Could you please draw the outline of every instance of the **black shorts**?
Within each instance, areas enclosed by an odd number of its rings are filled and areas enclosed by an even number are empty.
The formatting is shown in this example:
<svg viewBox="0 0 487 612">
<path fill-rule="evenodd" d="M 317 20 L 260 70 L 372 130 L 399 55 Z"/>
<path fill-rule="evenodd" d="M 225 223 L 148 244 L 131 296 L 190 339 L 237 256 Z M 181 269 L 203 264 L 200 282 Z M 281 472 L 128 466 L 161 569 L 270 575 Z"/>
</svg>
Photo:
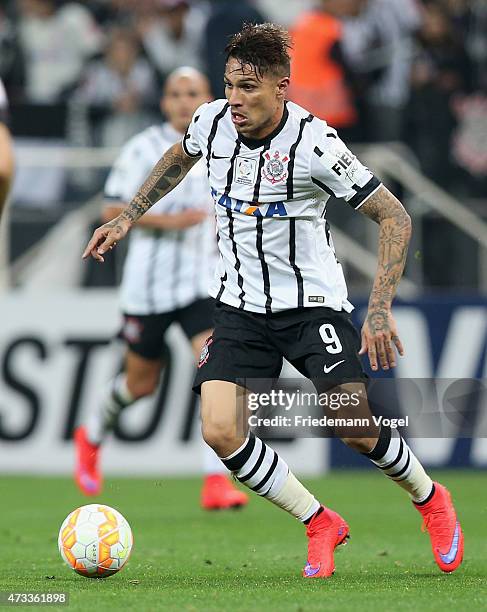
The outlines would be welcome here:
<svg viewBox="0 0 487 612">
<path fill-rule="evenodd" d="M 188 339 L 190 340 L 200 333 L 213 328 L 213 321 L 215 300 L 211 298 L 204 298 L 195 301 L 183 308 L 161 314 L 139 315 L 124 313 L 124 323 L 119 335 L 128 345 L 130 350 L 144 358 L 153 360 L 159 359 L 164 352 L 165 343 L 164 338 L 165 333 L 172 323 L 176 322 L 180 325 Z"/>
<path fill-rule="evenodd" d="M 289 310 L 270 315 L 248 312 L 217 302 L 215 309 L 215 329 L 202 351 L 193 388 L 195 392 L 200 393 L 202 383 L 211 380 L 222 380 L 244 385 L 245 379 L 278 379 L 284 357 L 302 374 L 313 381 L 320 392 L 338 384 L 348 381 L 367 381 L 367 376 L 363 370 L 358 353 L 360 346 L 360 335 L 352 323 L 349 314 L 344 311 L 338 312 L 325 307 L 302 308 Z"/>
</svg>

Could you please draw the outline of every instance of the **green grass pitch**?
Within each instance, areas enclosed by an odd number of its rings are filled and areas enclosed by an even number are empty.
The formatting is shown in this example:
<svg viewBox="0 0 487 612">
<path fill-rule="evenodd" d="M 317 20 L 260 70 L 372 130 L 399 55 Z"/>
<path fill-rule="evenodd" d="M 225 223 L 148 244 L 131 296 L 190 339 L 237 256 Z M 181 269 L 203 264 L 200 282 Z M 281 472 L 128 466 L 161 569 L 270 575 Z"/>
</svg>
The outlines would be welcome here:
<svg viewBox="0 0 487 612">
<path fill-rule="evenodd" d="M 233 611 L 283 610 L 306 612 L 312 610 L 369 611 L 487 609 L 487 490 L 485 473 L 472 471 L 435 473 L 452 491 L 465 533 L 466 548 L 464 565 L 453 575 L 442 574 L 433 562 L 428 536 L 420 531 L 420 515 L 413 509 L 404 492 L 376 472 L 337 472 L 306 482 L 321 500 L 342 514 L 350 524 L 352 539 L 336 556 L 336 573 L 330 580 L 305 580 L 299 576 L 306 557 L 306 541 L 302 525 L 268 502 L 253 495 L 248 509 L 224 513 L 204 513 L 198 506 L 200 480 L 196 479 L 108 479 L 103 494 L 95 500 L 115 507 L 125 515 L 134 530 L 135 544 L 129 564 L 119 574 L 103 580 L 92 580 L 77 575 L 63 563 L 57 549 L 57 534 L 61 522 L 71 510 L 90 501 L 79 494 L 69 479 L 53 478 L 0 477 L 0 591 L 65 592 L 70 593 L 70 605 L 63 610 L 104 610 Z"/>
</svg>

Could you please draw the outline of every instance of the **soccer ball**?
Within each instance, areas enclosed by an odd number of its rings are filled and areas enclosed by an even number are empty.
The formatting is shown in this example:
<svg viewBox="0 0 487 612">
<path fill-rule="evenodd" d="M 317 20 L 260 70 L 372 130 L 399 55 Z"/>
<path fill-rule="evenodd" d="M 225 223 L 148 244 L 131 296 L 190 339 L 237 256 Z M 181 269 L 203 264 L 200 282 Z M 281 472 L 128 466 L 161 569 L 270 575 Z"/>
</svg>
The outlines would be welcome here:
<svg viewBox="0 0 487 612">
<path fill-rule="evenodd" d="M 66 564 L 79 574 L 92 578 L 102 578 L 110 576 L 117 572 L 126 564 L 132 549 L 133 539 L 131 528 L 125 518 L 116 510 L 108 506 L 99 504 L 91 504 L 80 507 L 69 514 L 61 526 L 58 538 L 58 546 L 61 555 Z"/>
</svg>

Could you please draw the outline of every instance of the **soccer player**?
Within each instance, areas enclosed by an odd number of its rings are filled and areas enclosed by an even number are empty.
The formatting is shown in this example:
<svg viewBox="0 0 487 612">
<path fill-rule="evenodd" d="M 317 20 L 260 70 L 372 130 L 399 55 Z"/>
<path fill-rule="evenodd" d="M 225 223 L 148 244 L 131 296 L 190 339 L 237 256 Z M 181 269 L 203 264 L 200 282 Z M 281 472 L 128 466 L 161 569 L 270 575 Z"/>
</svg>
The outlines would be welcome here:
<svg viewBox="0 0 487 612">
<path fill-rule="evenodd" d="M 373 371 L 395 367 L 397 351 L 404 354 L 390 307 L 404 269 L 412 222 L 401 204 L 344 145 L 333 128 L 285 98 L 290 79 L 289 37 L 286 31 L 272 24 L 247 25 L 228 43 L 225 75 L 226 99 L 204 104 L 197 110 L 182 142 L 174 145 L 156 165 L 151 174 L 119 217 L 96 230 L 83 255 L 103 262 L 104 254 L 129 231 L 135 222 L 183 179 L 190 169 L 202 156 L 206 164 L 217 215 L 220 261 L 209 293 L 217 299 L 214 335 L 208 340 L 193 388 L 201 394 L 203 435 L 237 479 L 307 525 L 308 561 L 302 573 L 307 578 L 330 576 L 334 571 L 334 549 L 348 538 L 349 528 L 344 518 L 322 505 L 292 474 L 282 457 L 254 435 L 245 436 L 236 425 L 238 380 L 277 377 L 284 356 L 318 386 L 325 389 L 335 380 L 365 380 L 359 356 L 367 353 Z M 362 437 L 339 435 L 348 446 L 366 455 L 385 475 L 407 491 L 428 530 L 436 563 L 446 573 L 459 567 L 463 553 L 463 535 L 448 491 L 439 483 L 434 484 L 397 430 L 384 427 L 368 429 Z M 326 202 L 333 194 L 379 225 L 378 267 L 360 340 L 347 314 L 351 311 L 341 265 L 336 260 L 326 220 Z"/>
<path fill-rule="evenodd" d="M 14 171 L 13 150 L 10 134 L 6 124 L 7 120 L 7 99 L 4 87 L 0 79 L 0 221 L 1 219 L 3 210 L 6 204 L 7 198 L 12 180 Z"/>
<path fill-rule="evenodd" d="M 197 164 L 190 172 L 186 181 L 152 209 L 151 213 L 142 219 L 132 234 L 121 283 L 120 299 L 124 317 L 122 335 L 127 347 L 123 372 L 113 380 L 103 401 L 93 407 L 85 426 L 79 427 L 74 434 L 77 454 L 75 478 L 80 490 L 87 495 L 98 495 L 101 489 L 102 478 L 99 462 L 100 446 L 121 410 L 155 391 L 160 377 L 165 332 L 174 321 L 178 323 L 190 342 L 197 361 L 213 325 L 214 299 L 207 297 L 211 271 L 216 264 L 215 225 L 204 164 Z M 161 109 L 168 121 L 149 128 L 134 137 L 125 145 L 106 182 L 105 195 L 107 203 L 103 216 L 109 220 L 117 216 L 131 199 L 162 153 L 181 140 L 195 110 L 210 99 L 209 84 L 201 73 L 191 68 L 180 68 L 168 77 L 161 100 Z M 248 496 L 237 489 L 227 476 L 227 470 L 211 448 L 204 444 L 204 469 L 206 474 L 201 494 L 201 505 L 208 510 L 238 507 L 247 504 Z"/>
</svg>

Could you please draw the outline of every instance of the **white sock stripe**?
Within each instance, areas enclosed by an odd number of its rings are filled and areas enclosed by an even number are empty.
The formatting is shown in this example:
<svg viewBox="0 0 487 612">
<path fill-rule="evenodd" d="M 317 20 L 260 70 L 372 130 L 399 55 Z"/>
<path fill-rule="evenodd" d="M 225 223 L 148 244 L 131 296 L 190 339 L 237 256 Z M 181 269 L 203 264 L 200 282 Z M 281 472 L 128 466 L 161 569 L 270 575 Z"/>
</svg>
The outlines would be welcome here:
<svg viewBox="0 0 487 612">
<path fill-rule="evenodd" d="M 250 437 L 249 439 L 248 437 L 243 444 L 236 450 L 228 456 L 220 459 L 223 461 L 226 461 L 231 459 L 237 455 L 246 447 L 249 442 Z M 257 439 L 256 437 L 256 442 L 261 440 Z"/>
<path fill-rule="evenodd" d="M 241 477 L 240 474 L 240 470 L 237 474 L 238 479 L 242 481 L 242 477 L 247 487 L 252 488 L 259 484 L 267 474 L 271 467 L 274 460 L 275 452 L 270 448 L 266 445 L 264 445 L 264 455 L 260 464 L 255 463 L 254 469 L 257 468 L 250 478 L 245 476 Z"/>
<path fill-rule="evenodd" d="M 278 462 L 274 471 L 274 479 L 271 485 L 269 480 L 265 486 L 263 491 L 259 493 L 272 500 L 276 495 L 278 495 L 284 486 L 288 477 L 289 471 L 289 467 L 281 457 L 279 457 Z"/>
<path fill-rule="evenodd" d="M 380 459 L 372 461 L 378 466 L 382 467 L 391 463 L 397 458 L 400 449 L 401 443 L 401 438 L 397 432 L 397 430 L 392 430 L 391 433 L 391 439 L 387 450 L 384 456 Z M 395 436 L 392 432 L 396 432 Z"/>
<path fill-rule="evenodd" d="M 408 476 L 399 478 L 396 482 L 403 488 L 406 489 L 413 500 L 418 502 L 423 501 L 430 495 L 433 484 L 431 480 L 418 460 L 411 451 L 411 459 L 410 466 L 408 469 Z"/>
<path fill-rule="evenodd" d="M 401 455 L 396 463 L 391 467 L 386 469 L 382 468 L 383 472 L 388 476 L 393 476 L 399 472 L 403 469 L 409 457 L 410 453 L 408 445 L 403 441 L 402 450 Z"/>
<path fill-rule="evenodd" d="M 285 461 L 280 458 L 276 452 L 256 437 L 256 444 L 251 456 L 244 466 L 239 470 L 234 473 L 237 479 L 260 495 L 277 495 L 285 484 L 288 475 L 289 469 Z M 251 474 L 250 478 L 247 476 Z"/>
<path fill-rule="evenodd" d="M 409 465 L 408 468 L 405 473 L 401 476 L 397 478 L 390 478 L 396 482 L 400 483 L 400 482 L 408 480 L 412 472 L 413 467 L 411 466 L 413 465 Z"/>
<path fill-rule="evenodd" d="M 254 447 L 251 454 L 249 458 L 243 466 L 235 473 L 240 477 L 244 477 L 252 470 L 260 455 L 263 447 L 263 442 L 258 438 L 256 438 Z"/>
<path fill-rule="evenodd" d="M 112 388 L 112 396 L 113 400 L 123 408 L 133 403 L 134 402 L 134 398 L 130 392 L 127 385 L 127 378 L 125 373 L 121 373 L 117 375 L 113 381 Z"/>
<path fill-rule="evenodd" d="M 295 477 L 290 471 L 285 461 L 271 448 L 262 442 L 259 438 L 255 438 L 254 447 L 250 447 L 246 450 L 244 445 L 224 461 L 235 459 L 238 452 L 244 452 L 244 457 L 252 450 L 249 458 L 241 468 L 233 470 L 234 475 L 245 485 L 261 496 L 265 497 L 284 510 L 288 512 L 301 521 L 305 520 L 319 509 L 319 504 L 314 497 Z M 233 467 L 242 462 L 237 458 L 233 463 Z"/>
<path fill-rule="evenodd" d="M 412 457 L 413 457 L 412 453 L 408 450 L 407 459 L 402 469 L 390 476 L 393 480 L 400 481 L 404 480 L 408 478 L 412 470 L 413 465 L 412 461 Z"/>
<path fill-rule="evenodd" d="M 87 436 L 91 443 L 98 445 L 102 443 L 107 433 L 112 429 L 116 418 L 122 410 L 133 402 L 126 386 L 125 374 L 120 374 L 107 385 L 104 396 L 101 402 L 94 405 L 89 414 L 86 422 Z"/>
<path fill-rule="evenodd" d="M 408 492 L 413 501 L 423 501 L 431 492 L 433 484 L 430 477 L 426 473 L 423 467 L 405 441 L 401 438 L 396 430 L 391 430 L 391 439 L 388 450 L 382 459 L 373 461 L 389 479 L 394 481 L 402 488 Z M 399 448 L 402 440 L 402 448 L 399 454 Z M 395 452 L 390 452 L 392 447 Z M 392 461 L 393 465 L 389 465 Z"/>
<path fill-rule="evenodd" d="M 253 486 L 253 490 L 257 492 L 260 496 L 261 495 L 267 494 L 268 491 L 272 486 L 278 473 L 279 465 L 279 457 L 275 451 L 272 451 L 273 455 L 271 464 L 269 468 L 265 473 L 262 479 L 257 484 Z"/>
</svg>

